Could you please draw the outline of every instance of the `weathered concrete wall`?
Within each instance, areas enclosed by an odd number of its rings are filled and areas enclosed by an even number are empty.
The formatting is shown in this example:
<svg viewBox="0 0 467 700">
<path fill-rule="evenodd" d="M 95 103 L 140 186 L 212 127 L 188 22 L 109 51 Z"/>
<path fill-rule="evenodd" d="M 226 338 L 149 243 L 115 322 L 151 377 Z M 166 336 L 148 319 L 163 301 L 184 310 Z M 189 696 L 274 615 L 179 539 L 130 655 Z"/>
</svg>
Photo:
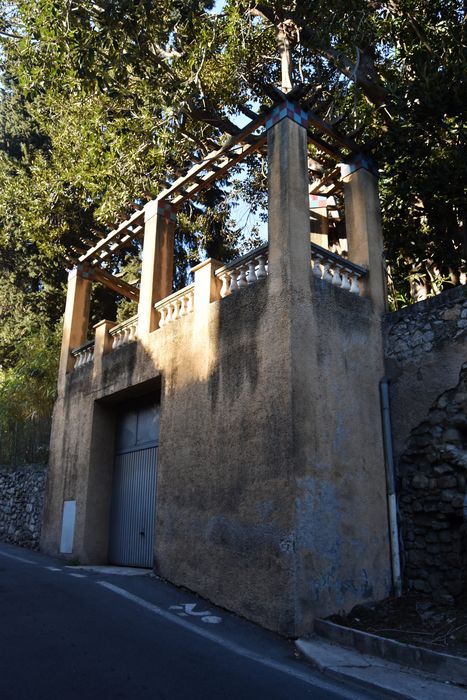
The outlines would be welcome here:
<svg viewBox="0 0 467 700">
<path fill-rule="evenodd" d="M 431 594 L 440 601 L 452 601 L 452 597 L 461 594 L 467 582 L 466 476 L 467 464 L 467 364 L 467 288 L 460 287 L 388 316 L 385 325 L 387 368 L 391 383 L 391 409 L 399 490 L 399 507 L 402 543 L 404 584 L 408 588 Z"/>
<path fill-rule="evenodd" d="M 301 376 L 308 382 L 307 395 L 300 394 L 296 403 L 295 424 L 301 431 L 297 469 L 297 521 L 299 581 L 297 587 L 302 619 L 309 630 L 313 615 L 326 615 L 337 609 L 347 610 L 358 602 L 379 599 L 389 594 L 391 585 L 384 458 L 379 397 L 379 382 L 384 372 L 380 315 L 375 313 L 370 300 L 357 297 L 318 280 L 312 279 L 311 307 L 307 311 L 309 323 L 303 319 L 307 335 L 308 351 L 303 359 Z M 297 380 L 301 391 L 306 386 L 299 374 Z M 306 419 L 303 406 L 308 406 Z"/>
<path fill-rule="evenodd" d="M 46 468 L 33 465 L 14 471 L 0 471 L 0 540 L 32 549 L 38 549 L 41 529 L 46 477 Z"/>
<path fill-rule="evenodd" d="M 155 552 L 156 567 L 161 575 L 253 620 L 289 635 L 308 630 L 313 617 L 351 608 L 358 601 L 381 598 L 389 592 L 389 561 L 384 484 L 384 466 L 380 430 L 378 384 L 382 371 L 381 335 L 369 301 L 310 277 L 308 296 L 288 295 L 281 286 L 271 286 L 269 279 L 215 302 L 150 334 L 145 341 L 119 348 L 102 357 L 102 372 L 89 364 L 67 375 L 66 392 L 57 402 L 54 418 L 48 497 L 42 545 L 46 551 L 58 553 L 63 500 L 77 500 L 77 516 L 73 556 L 85 562 L 106 560 L 113 457 L 114 416 L 117 405 L 134 394 L 161 393 L 161 425 L 158 465 Z"/>
</svg>

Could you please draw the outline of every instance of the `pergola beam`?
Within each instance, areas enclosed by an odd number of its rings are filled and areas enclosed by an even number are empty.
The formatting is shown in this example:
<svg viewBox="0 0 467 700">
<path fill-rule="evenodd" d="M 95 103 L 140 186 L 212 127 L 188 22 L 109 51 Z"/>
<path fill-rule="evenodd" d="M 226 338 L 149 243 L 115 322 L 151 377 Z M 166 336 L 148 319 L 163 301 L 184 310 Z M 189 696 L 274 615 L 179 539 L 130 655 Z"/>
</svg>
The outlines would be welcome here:
<svg viewBox="0 0 467 700">
<path fill-rule="evenodd" d="M 165 201 L 176 208 L 207 187 L 246 157 L 262 148 L 267 138 L 267 133 L 264 129 L 260 136 L 254 133 L 265 124 L 266 113 L 257 114 L 248 107 L 243 112 L 252 117 L 251 122 L 231 135 L 223 146 L 214 150 L 203 158 L 195 162 L 186 174 L 177 178 L 156 196 L 158 201 Z M 127 245 L 144 231 L 144 209 L 140 209 L 91 247 L 80 255 L 79 262 L 98 263 L 105 261 Z M 339 148 L 354 152 L 360 148 L 352 139 L 339 133 L 333 126 L 324 121 L 316 112 L 308 111 L 309 124 L 308 133 L 308 141 L 319 150 L 338 161 L 344 160 Z M 286 94 L 269 84 L 264 89 L 275 104 L 288 100 L 300 100 L 310 89 L 309 85 L 297 85 L 291 92 Z M 312 188 L 322 186 L 323 181 Z"/>
<path fill-rule="evenodd" d="M 114 276 L 101 268 L 93 267 L 90 275 L 90 279 L 100 283 L 120 295 L 133 301 L 138 302 L 140 293 L 138 288 L 129 284 L 123 280 Z"/>
</svg>

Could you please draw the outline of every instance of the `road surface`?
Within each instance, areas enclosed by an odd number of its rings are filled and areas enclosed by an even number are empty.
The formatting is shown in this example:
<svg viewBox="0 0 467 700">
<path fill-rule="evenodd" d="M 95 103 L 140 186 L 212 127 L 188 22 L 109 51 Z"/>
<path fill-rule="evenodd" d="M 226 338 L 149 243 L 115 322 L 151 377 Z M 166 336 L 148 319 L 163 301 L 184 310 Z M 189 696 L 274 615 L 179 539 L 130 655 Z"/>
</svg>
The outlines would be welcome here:
<svg viewBox="0 0 467 700">
<path fill-rule="evenodd" d="M 61 562 L 41 554 L 0 543 L 0 700 L 86 700 L 95 698 L 101 700 L 135 699 L 140 700 L 354 700 L 372 697 L 363 691 L 348 689 L 314 671 L 297 655 L 293 644 L 285 640 L 144 572 L 131 576 L 67 566 Z"/>
</svg>

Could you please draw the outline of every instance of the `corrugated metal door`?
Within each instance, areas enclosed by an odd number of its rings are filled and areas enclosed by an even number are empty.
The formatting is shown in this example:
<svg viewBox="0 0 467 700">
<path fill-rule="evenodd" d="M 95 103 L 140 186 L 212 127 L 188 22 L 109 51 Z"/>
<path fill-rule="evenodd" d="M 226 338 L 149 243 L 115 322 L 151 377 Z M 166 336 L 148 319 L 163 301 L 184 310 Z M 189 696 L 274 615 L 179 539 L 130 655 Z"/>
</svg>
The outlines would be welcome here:
<svg viewBox="0 0 467 700">
<path fill-rule="evenodd" d="M 113 484 L 110 534 L 109 561 L 115 564 L 132 566 L 151 567 L 153 562 L 155 514 L 156 478 L 157 451 L 159 427 L 159 415 L 158 406 L 151 405 L 126 411 L 121 414 L 117 426 L 116 449 Z"/>
</svg>

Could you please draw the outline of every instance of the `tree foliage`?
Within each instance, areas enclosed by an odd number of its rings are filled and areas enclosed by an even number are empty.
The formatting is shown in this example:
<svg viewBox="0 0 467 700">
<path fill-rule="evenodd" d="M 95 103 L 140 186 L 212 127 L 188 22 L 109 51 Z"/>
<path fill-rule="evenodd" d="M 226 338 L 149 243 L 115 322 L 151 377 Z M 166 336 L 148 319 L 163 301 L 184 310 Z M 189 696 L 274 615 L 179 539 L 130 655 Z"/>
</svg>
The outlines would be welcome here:
<svg viewBox="0 0 467 700">
<path fill-rule="evenodd" d="M 464 4 L 459 0 L 314 0 L 310 2 L 261 2 L 228 0 L 221 5 L 203 0 L 18 0 L 0 3 L 2 81 L 0 111 L 0 268 L 10 290 L 17 288 L 28 311 L 23 317 L 42 338 L 40 328 L 55 329 L 62 306 L 64 276 L 62 257 L 66 250 L 77 250 L 87 236 L 105 233 L 118 215 L 127 216 L 134 204 L 142 204 L 185 169 L 192 153 L 200 157 L 237 130 L 238 119 L 269 104 L 268 86 L 279 83 L 278 34 L 286 27 L 294 35 L 294 80 L 313 84 L 316 106 L 344 132 L 351 133 L 376 154 L 381 167 L 381 190 L 387 255 L 399 295 L 407 300 L 410 284 L 438 292 L 444 279 L 456 283 L 466 261 L 464 188 L 466 171 L 464 110 L 465 70 Z M 177 283 L 184 284 L 186 267 L 206 254 L 227 260 L 236 252 L 243 233 L 233 214 L 238 191 L 259 212 L 264 202 L 264 176 L 260 163 L 253 159 L 235 187 L 223 181 L 179 213 Z M 0 364 L 9 371 L 20 362 L 16 347 L 22 324 L 6 307 L 0 354 Z"/>
</svg>

